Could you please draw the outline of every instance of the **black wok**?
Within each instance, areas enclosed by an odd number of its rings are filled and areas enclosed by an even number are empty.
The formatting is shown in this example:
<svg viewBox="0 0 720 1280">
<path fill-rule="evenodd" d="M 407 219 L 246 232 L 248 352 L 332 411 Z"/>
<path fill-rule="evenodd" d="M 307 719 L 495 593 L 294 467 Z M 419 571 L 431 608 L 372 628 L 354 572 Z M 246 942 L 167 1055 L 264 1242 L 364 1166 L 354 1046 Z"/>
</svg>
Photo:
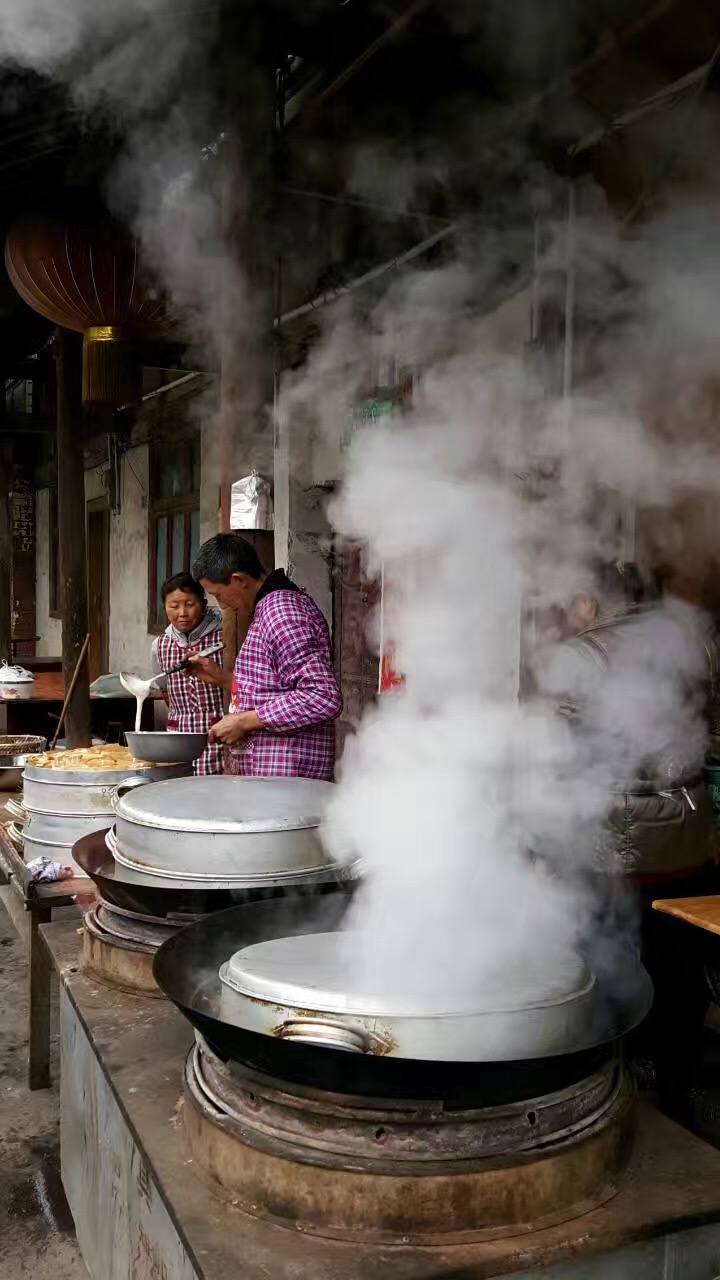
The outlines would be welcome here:
<svg viewBox="0 0 720 1280">
<path fill-rule="evenodd" d="M 240 947 L 281 936 L 337 929 L 350 903 L 349 890 L 343 886 L 326 886 L 325 894 L 312 898 L 295 896 L 237 906 L 187 926 L 162 945 L 154 957 L 153 974 L 160 989 L 174 1003 L 222 1060 L 236 1060 L 255 1070 L 289 1083 L 376 1098 L 443 1100 L 455 1108 L 496 1105 L 533 1098 L 572 1086 L 587 1077 L 617 1054 L 620 1037 L 644 1015 L 646 998 L 633 1009 L 626 1007 L 610 1019 L 606 1005 L 603 1009 L 605 1032 L 601 1039 L 576 1052 L 554 1057 L 499 1063 L 438 1062 L 346 1053 L 341 1050 L 287 1041 L 226 1023 L 218 1018 L 221 988 L 218 968 Z"/>
<path fill-rule="evenodd" d="M 197 889 L 138 884 L 116 877 L 116 864 L 105 842 L 106 831 L 102 831 L 84 837 L 73 846 L 72 856 L 94 882 L 107 903 L 123 909 L 159 918 L 181 914 L 200 916 L 227 909 L 240 903 L 275 897 L 287 891 L 283 888 L 229 889 Z"/>
</svg>

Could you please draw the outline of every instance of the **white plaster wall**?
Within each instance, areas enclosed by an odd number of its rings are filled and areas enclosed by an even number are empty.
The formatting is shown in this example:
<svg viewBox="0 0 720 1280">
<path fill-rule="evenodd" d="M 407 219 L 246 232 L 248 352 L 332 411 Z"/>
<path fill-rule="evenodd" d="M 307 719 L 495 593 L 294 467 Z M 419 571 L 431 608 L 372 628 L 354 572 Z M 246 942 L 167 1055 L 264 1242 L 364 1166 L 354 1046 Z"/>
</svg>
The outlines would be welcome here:
<svg viewBox="0 0 720 1280">
<path fill-rule="evenodd" d="M 147 607 L 148 593 L 148 447 L 143 446 L 130 450 L 121 460 L 121 512 L 110 516 L 109 577 L 110 587 L 109 662 L 110 670 L 149 671 L 152 636 L 148 631 Z M 55 656 L 60 654 L 62 646 L 61 621 L 49 617 L 49 523 L 50 495 L 46 489 L 37 494 L 36 593 L 37 634 L 40 638 L 37 648 L 38 656 Z M 85 496 L 87 502 L 103 497 L 106 491 L 105 475 L 100 468 L 91 468 L 85 472 Z"/>
<path fill-rule="evenodd" d="M 201 432 L 201 478 L 200 501 L 200 534 L 201 544 L 217 533 L 219 522 L 219 503 L 220 467 L 212 424 L 212 420 L 203 425 Z"/>
<path fill-rule="evenodd" d="M 274 481 L 276 564 L 287 564 L 294 579 L 312 594 L 330 622 L 332 603 L 331 549 L 332 535 L 326 512 L 329 490 L 342 479 L 344 448 L 351 435 L 353 387 L 356 372 L 350 364 L 339 364 L 335 369 L 323 368 L 322 384 L 314 400 L 306 394 L 295 396 L 298 374 L 287 375 L 281 388 L 275 434 Z M 501 304 L 495 311 L 472 322 L 463 321 L 462 331 L 451 336 L 454 350 L 465 350 L 472 361 L 484 360 L 489 368 L 508 359 L 517 362 L 518 378 L 508 383 L 502 408 L 510 426 L 522 431 L 523 399 L 522 369 L 525 345 L 529 337 L 530 291 L 525 289 Z"/>
<path fill-rule="evenodd" d="M 36 649 L 38 656 L 45 657 L 55 657 L 60 655 L 62 646 L 62 631 L 60 619 L 51 618 L 49 614 L 50 570 L 50 494 L 48 490 L 37 492 L 36 500 L 36 634 L 39 638 Z"/>
<path fill-rule="evenodd" d="M 152 636 L 148 631 L 148 505 L 149 453 L 147 445 L 129 450 L 123 457 L 121 469 L 121 513 L 111 515 L 110 550 L 110 668 L 113 673 L 121 670 L 149 673 Z"/>
</svg>

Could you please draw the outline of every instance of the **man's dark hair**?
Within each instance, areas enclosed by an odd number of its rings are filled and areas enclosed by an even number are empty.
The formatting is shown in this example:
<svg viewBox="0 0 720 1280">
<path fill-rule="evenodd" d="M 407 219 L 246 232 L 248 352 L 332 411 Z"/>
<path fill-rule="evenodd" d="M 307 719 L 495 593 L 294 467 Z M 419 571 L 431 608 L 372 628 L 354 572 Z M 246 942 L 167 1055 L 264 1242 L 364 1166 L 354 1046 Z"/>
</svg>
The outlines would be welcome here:
<svg viewBox="0 0 720 1280">
<path fill-rule="evenodd" d="M 162 600 L 164 604 L 168 595 L 177 590 L 190 594 L 196 597 L 200 603 L 206 604 L 206 595 L 200 583 L 188 572 L 180 572 L 167 579 L 162 586 Z"/>
<path fill-rule="evenodd" d="M 648 594 L 647 587 L 637 566 L 631 562 L 612 561 L 612 562 L 598 562 L 595 574 L 601 594 L 613 600 L 617 600 L 629 605 L 639 605 L 645 603 Z"/>
<path fill-rule="evenodd" d="M 234 573 L 242 573 L 254 579 L 261 579 L 264 575 L 264 570 L 254 547 L 240 535 L 232 532 L 217 534 L 202 545 L 193 567 L 193 574 L 198 579 L 203 579 L 208 582 L 225 585 L 229 583 Z"/>
</svg>

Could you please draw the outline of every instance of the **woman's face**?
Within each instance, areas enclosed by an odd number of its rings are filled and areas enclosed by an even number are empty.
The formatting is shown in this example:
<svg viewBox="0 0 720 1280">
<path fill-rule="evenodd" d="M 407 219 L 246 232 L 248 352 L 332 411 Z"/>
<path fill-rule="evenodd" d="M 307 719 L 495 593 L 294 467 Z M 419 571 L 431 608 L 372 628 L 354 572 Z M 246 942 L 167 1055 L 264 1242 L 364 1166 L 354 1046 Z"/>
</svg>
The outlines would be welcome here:
<svg viewBox="0 0 720 1280">
<path fill-rule="evenodd" d="M 583 630 L 594 622 L 599 612 L 598 600 L 584 594 L 578 594 L 573 600 L 567 612 L 567 620 L 568 628 L 571 634 L 576 634 Z"/>
<path fill-rule="evenodd" d="M 182 633 L 189 634 L 199 624 L 204 612 L 205 605 L 192 593 L 177 589 L 169 593 L 165 601 L 165 610 L 168 621 Z"/>
</svg>

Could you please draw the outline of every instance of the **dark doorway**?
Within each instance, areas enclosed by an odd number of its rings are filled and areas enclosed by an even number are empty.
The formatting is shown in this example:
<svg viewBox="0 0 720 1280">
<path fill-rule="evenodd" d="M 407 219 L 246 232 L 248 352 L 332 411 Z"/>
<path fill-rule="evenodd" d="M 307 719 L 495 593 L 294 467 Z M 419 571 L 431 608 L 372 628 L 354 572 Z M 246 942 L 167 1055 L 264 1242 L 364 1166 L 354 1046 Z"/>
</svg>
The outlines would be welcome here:
<svg viewBox="0 0 720 1280">
<path fill-rule="evenodd" d="M 105 499 L 99 499 L 87 504 L 88 596 L 90 640 L 89 659 L 89 673 L 91 682 L 109 670 L 109 563 L 110 513 Z"/>
</svg>

